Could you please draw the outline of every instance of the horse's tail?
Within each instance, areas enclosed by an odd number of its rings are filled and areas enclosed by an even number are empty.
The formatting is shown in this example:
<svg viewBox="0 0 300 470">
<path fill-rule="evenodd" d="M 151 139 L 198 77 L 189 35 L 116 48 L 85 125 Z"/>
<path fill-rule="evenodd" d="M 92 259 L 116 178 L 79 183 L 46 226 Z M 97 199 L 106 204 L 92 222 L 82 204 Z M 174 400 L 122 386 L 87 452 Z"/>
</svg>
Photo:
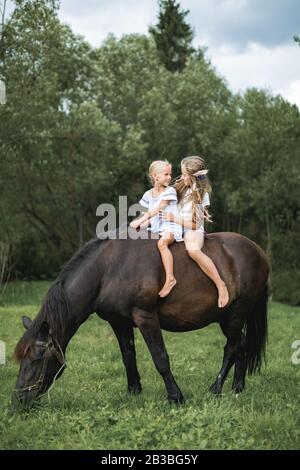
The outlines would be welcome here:
<svg viewBox="0 0 300 470">
<path fill-rule="evenodd" d="M 265 349 L 267 337 L 267 308 L 269 292 L 268 291 L 268 285 L 266 284 L 263 292 L 253 309 L 247 318 L 245 327 L 246 333 L 246 344 L 247 366 L 248 374 L 253 374 L 260 371 L 263 359 L 265 363 Z"/>
</svg>

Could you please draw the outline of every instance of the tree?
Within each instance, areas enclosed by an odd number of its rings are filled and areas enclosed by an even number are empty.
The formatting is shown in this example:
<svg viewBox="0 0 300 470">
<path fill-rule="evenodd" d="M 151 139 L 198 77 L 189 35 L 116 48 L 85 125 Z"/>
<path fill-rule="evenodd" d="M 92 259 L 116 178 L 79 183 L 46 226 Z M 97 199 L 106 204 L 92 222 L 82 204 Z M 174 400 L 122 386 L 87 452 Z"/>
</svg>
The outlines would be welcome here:
<svg viewBox="0 0 300 470">
<path fill-rule="evenodd" d="M 7 217 L 1 217 L 0 238 L 15 245 L 15 250 L 24 245 L 23 241 L 32 237 L 37 238 L 37 234 L 62 257 L 70 255 L 82 240 L 81 232 L 82 220 L 87 209 L 81 205 L 82 181 L 87 181 L 94 166 L 85 159 L 80 148 L 88 139 L 89 135 L 82 136 L 74 129 L 75 115 L 86 121 L 80 125 L 88 135 L 89 118 L 80 105 L 89 99 L 89 90 L 93 64 L 90 46 L 73 34 L 67 26 L 61 25 L 58 19 L 56 3 L 49 0 L 40 0 L 33 2 L 17 1 L 13 16 L 5 28 L 5 60 L 0 61 L 0 74 L 7 84 L 7 101 L 5 106 L 0 106 L 0 148 L 1 152 L 0 171 L 0 213 L 7 214 Z M 102 134 L 102 115 L 92 116 L 98 119 L 97 138 L 104 146 L 105 139 Z M 90 126 L 94 135 L 95 121 Z M 77 110 L 71 113 L 72 106 Z M 108 132 L 103 128 L 106 137 Z M 78 239 L 73 236 L 78 233 Z"/>
<path fill-rule="evenodd" d="M 188 10 L 184 11 L 180 10 L 180 4 L 173 0 L 160 0 L 159 5 L 160 9 L 159 14 L 159 20 L 157 25 L 149 28 L 149 31 L 154 38 L 159 56 L 161 61 L 169 71 L 173 72 L 183 70 L 186 64 L 188 57 L 195 51 L 191 45 L 194 34 L 190 26 L 185 20 L 185 18 L 189 12 Z"/>
</svg>

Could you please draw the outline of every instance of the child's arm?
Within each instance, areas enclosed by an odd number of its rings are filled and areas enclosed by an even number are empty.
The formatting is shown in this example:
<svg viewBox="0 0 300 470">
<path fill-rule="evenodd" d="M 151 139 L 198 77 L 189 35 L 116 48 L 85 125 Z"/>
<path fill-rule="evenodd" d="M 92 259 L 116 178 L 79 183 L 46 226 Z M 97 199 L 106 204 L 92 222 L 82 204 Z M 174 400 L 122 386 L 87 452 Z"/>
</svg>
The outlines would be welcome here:
<svg viewBox="0 0 300 470">
<path fill-rule="evenodd" d="M 196 223 L 191 220 L 186 219 L 182 217 L 178 217 L 171 213 L 168 213 L 161 211 L 161 215 L 163 219 L 164 220 L 168 220 L 182 226 L 183 228 L 195 230 L 199 228 L 200 224 L 201 223 L 197 222 Z M 204 209 L 203 216 L 208 219 L 207 215 L 205 214 L 207 213 L 206 209 Z"/>
<path fill-rule="evenodd" d="M 187 220 L 183 218 L 174 216 L 174 214 L 162 212 L 162 216 L 163 220 L 168 220 L 182 226 L 183 228 L 195 230 L 198 228 L 198 224 L 191 221 L 192 220 Z"/>
<path fill-rule="evenodd" d="M 140 223 L 140 228 L 144 228 L 144 229 L 149 227 L 150 225 L 151 227 L 151 223 L 149 218 L 148 220 L 147 220 L 141 224 Z"/>
<path fill-rule="evenodd" d="M 194 222 L 190 219 L 187 219 L 182 217 L 178 217 L 173 214 L 164 212 L 161 215 L 163 219 L 164 220 L 168 220 L 182 226 L 183 228 L 195 230 L 199 228 L 201 224 L 198 216 L 196 222 Z M 210 222 L 211 220 L 209 216 L 207 208 L 210 204 L 210 200 L 209 195 L 208 193 L 205 193 L 203 199 L 203 210 L 200 205 L 198 208 L 201 214 L 200 215 L 205 219 Z M 198 215 L 199 217 L 199 212 Z"/>
<path fill-rule="evenodd" d="M 133 228 L 137 228 L 146 222 L 153 217 L 159 213 L 159 211 L 165 209 L 165 207 L 171 202 L 167 200 L 168 201 L 161 201 L 158 207 L 153 209 L 150 211 L 148 211 L 140 218 L 131 222 L 130 225 Z"/>
</svg>

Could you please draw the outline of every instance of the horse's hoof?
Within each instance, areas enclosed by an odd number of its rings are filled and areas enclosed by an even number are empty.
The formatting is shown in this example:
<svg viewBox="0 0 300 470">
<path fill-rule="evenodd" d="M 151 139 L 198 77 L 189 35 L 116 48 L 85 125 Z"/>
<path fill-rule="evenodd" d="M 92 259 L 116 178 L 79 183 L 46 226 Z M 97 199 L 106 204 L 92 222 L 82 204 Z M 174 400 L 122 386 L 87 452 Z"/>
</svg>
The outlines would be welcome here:
<svg viewBox="0 0 300 470">
<path fill-rule="evenodd" d="M 169 396 L 168 399 L 169 403 L 172 404 L 180 405 L 185 403 L 185 399 L 183 395 L 181 394 L 175 397 L 173 397 Z"/>
<path fill-rule="evenodd" d="M 128 393 L 135 395 L 141 394 L 142 393 L 142 389 L 141 385 L 137 385 L 137 386 L 128 387 Z"/>
<path fill-rule="evenodd" d="M 232 389 L 236 395 L 237 394 L 242 393 L 245 388 L 245 384 L 244 384 L 240 382 L 241 383 L 235 384 L 232 385 Z"/>
<path fill-rule="evenodd" d="M 222 391 L 220 387 L 217 383 L 213 383 L 209 389 L 210 392 L 216 396 L 220 396 Z"/>
</svg>

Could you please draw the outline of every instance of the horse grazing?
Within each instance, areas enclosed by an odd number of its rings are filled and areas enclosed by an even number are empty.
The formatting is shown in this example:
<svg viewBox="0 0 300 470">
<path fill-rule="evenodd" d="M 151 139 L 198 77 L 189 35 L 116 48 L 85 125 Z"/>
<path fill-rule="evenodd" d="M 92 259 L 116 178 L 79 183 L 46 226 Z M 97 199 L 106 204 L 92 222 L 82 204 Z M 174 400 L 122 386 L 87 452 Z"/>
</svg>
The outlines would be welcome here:
<svg viewBox="0 0 300 470">
<path fill-rule="evenodd" d="M 164 282 L 164 274 L 155 239 L 123 239 L 91 240 L 67 263 L 46 295 L 40 310 L 33 322 L 27 317 L 22 317 L 26 331 L 16 346 L 15 356 L 21 363 L 14 396 L 26 408 L 30 407 L 34 400 L 47 391 L 56 378 L 63 372 L 65 365 L 65 353 L 67 345 L 81 324 L 94 312 L 101 318 L 109 322 L 118 340 L 127 376 L 129 393 L 140 393 L 142 389 L 136 362 L 133 327 L 138 327 L 149 349 L 156 367 L 164 380 L 169 401 L 179 403 L 185 400 L 173 377 L 161 330 L 184 332 L 202 328 L 214 322 L 218 322 L 227 341 L 224 351 L 223 364 L 210 390 L 215 394 L 221 394 L 223 384 L 230 369 L 234 365 L 233 389 L 237 394 L 244 389 L 246 372 L 250 374 L 259 372 L 264 357 L 267 332 L 267 313 L 269 264 L 265 255 L 259 246 L 242 235 L 227 232 L 207 235 L 203 250 L 215 263 L 227 285 L 230 297 L 228 305 L 222 309 L 218 308 L 216 287 L 187 254 L 183 243 L 175 243 L 171 245 L 177 284 L 167 297 L 159 298 L 158 293 Z"/>
</svg>

